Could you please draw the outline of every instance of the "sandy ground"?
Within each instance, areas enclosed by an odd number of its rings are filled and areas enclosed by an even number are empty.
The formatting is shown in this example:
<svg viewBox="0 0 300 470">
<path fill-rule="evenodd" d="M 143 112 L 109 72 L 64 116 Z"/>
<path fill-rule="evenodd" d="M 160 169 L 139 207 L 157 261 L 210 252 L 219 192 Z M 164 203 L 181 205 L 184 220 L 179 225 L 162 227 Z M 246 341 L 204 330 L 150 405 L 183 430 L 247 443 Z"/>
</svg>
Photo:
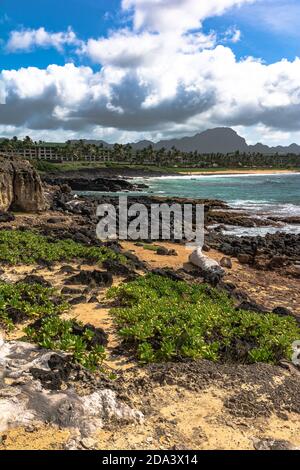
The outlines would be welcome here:
<svg viewBox="0 0 300 470">
<path fill-rule="evenodd" d="M 176 385 L 163 385 L 155 387 L 149 391 L 130 389 L 130 373 L 127 393 L 130 393 L 132 401 L 136 407 L 144 411 L 146 420 L 140 424 L 111 424 L 98 431 L 93 438 L 93 447 L 102 450 L 186 450 L 190 449 L 199 450 L 254 450 L 255 442 L 266 439 L 278 439 L 287 441 L 296 448 L 300 448 L 300 424 L 299 415 L 295 413 L 285 413 L 282 417 L 277 413 L 272 413 L 268 416 L 234 416 L 226 407 L 226 401 L 239 393 L 238 385 L 230 390 L 224 389 L 222 385 L 212 385 L 202 390 L 189 390 L 182 386 Z M 64 448 L 72 434 L 72 430 L 65 430 L 49 425 L 45 425 L 29 430 L 22 428 L 12 429 L 3 435 L 0 450 L 27 449 L 36 450 L 40 449 L 59 450 Z M 240 382 L 240 388 L 247 388 L 246 384 Z M 138 375 L 135 369 L 131 374 Z M 255 400 L 253 396 L 253 404 L 255 409 Z M 263 397 L 259 400 L 263 402 Z"/>
<path fill-rule="evenodd" d="M 229 170 L 225 170 L 203 171 L 187 171 L 181 172 L 178 174 L 183 175 L 206 175 L 210 176 L 215 175 L 249 175 L 253 174 L 262 175 L 267 174 L 265 175 L 272 174 L 292 174 L 299 173 L 298 171 L 284 170 L 265 169 L 249 170 L 233 170 L 227 169 Z"/>
</svg>

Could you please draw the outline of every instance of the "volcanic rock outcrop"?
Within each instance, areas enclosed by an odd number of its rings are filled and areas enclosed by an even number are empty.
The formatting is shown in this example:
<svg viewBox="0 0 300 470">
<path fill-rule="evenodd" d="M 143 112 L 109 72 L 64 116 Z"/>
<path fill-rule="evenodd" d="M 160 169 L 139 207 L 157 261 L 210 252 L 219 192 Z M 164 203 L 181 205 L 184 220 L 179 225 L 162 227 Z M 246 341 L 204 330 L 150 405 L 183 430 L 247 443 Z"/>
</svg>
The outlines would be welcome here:
<svg viewBox="0 0 300 470">
<path fill-rule="evenodd" d="M 47 205 L 40 177 L 36 171 L 29 162 L 18 157 L 8 157 L 0 155 L 0 210 L 19 210 L 27 212 L 34 212 L 46 210 Z"/>
<path fill-rule="evenodd" d="M 139 422 L 143 421 L 143 415 L 140 411 L 133 409 L 118 399 L 116 393 L 108 388 L 95 388 L 93 392 L 80 396 L 72 386 L 66 387 L 62 390 L 58 387 L 54 389 L 48 387 L 47 380 L 55 383 L 60 376 L 69 381 L 74 373 L 77 384 L 78 380 L 75 366 L 68 362 L 68 356 L 62 352 L 59 356 L 52 351 L 41 349 L 29 343 L 18 341 L 6 341 L 0 336 L 0 434 L 13 427 L 22 426 L 28 426 L 38 423 L 50 423 L 60 427 L 72 429 L 77 432 L 80 437 L 87 437 L 103 427 L 104 423 L 114 419 L 120 422 Z"/>
</svg>

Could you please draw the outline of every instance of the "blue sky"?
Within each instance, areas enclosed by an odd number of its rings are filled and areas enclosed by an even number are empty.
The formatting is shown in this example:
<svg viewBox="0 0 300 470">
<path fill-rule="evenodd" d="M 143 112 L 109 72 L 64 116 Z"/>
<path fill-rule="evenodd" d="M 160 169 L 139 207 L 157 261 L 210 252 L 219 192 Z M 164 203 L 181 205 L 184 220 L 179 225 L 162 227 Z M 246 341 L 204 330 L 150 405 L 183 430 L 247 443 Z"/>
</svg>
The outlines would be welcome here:
<svg viewBox="0 0 300 470">
<path fill-rule="evenodd" d="M 63 0 L 0 0 L 0 135 L 23 135 L 28 132 L 37 138 L 62 140 L 76 136 L 125 141 L 146 138 L 156 139 L 191 134 L 215 126 L 231 126 L 241 133 L 251 142 L 262 141 L 272 144 L 300 141 L 300 64 L 298 60 L 300 44 L 300 0 L 153 0 L 152 4 L 146 0 Z"/>
<path fill-rule="evenodd" d="M 43 26 L 50 31 L 56 32 L 65 30 L 71 25 L 80 38 L 85 39 L 106 35 L 109 29 L 114 28 L 118 23 L 118 12 L 120 5 L 120 0 L 99 1 L 92 0 L 0 0 L 0 28 L 2 41 L 7 41 L 11 31 L 26 28 L 36 29 Z M 2 51 L 1 58 L 1 68 L 17 68 L 27 66 L 47 67 L 51 63 L 63 64 L 68 60 L 68 56 L 63 56 L 52 49 L 48 49 L 46 54 L 44 50 L 36 50 L 31 53 L 8 54 Z"/>
<path fill-rule="evenodd" d="M 126 23 L 126 17 L 120 14 L 120 0 L 103 1 L 99 0 L 0 0 L 0 28 L 2 41 L 7 41 L 11 31 L 24 28 L 30 28 L 35 29 L 45 25 L 47 30 L 55 32 L 65 30 L 70 25 L 81 39 L 87 39 L 91 37 L 107 36 L 110 30 L 118 28 L 130 22 L 130 17 Z M 239 58 L 250 55 L 261 58 L 269 63 L 285 58 L 292 60 L 300 54 L 300 38 L 299 17 L 293 15 L 294 9 L 300 15 L 299 0 L 284 2 L 275 0 L 264 2 L 257 8 L 247 6 L 241 9 L 236 9 L 219 17 L 208 18 L 204 24 L 204 31 L 208 32 L 212 30 L 219 31 L 221 34 L 234 25 L 242 31 L 244 40 L 232 46 L 232 48 Z M 45 51 L 36 50 L 30 54 L 1 54 L 1 68 L 16 68 L 27 66 L 45 67 L 51 63 L 64 64 L 70 57 L 59 54 L 54 50 L 48 49 L 45 55 Z M 283 4 L 287 4 L 287 10 L 292 9 L 287 18 L 283 19 L 278 28 L 266 24 L 265 19 L 268 14 L 276 16 L 276 10 L 272 14 L 272 8 L 282 8 Z"/>
</svg>

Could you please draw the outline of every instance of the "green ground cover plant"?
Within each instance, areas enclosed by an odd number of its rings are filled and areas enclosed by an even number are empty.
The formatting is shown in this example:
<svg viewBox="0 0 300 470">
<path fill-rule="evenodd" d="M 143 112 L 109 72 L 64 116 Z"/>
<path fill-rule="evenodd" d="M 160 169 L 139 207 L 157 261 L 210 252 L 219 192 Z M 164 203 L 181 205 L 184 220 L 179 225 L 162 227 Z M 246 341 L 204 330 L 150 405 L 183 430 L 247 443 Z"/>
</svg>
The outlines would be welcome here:
<svg viewBox="0 0 300 470">
<path fill-rule="evenodd" d="M 82 259 L 100 263 L 106 260 L 117 260 L 121 262 L 126 262 L 126 258 L 110 249 L 106 247 L 86 246 L 69 239 L 53 241 L 44 236 L 30 231 L 8 230 L 2 230 L 0 233 L 0 261 L 13 265 L 20 264 L 27 264 L 25 265 L 35 264 L 43 261 L 47 262 L 70 261 L 74 259 Z"/>
<path fill-rule="evenodd" d="M 99 345 L 94 345 L 91 343 L 94 335 L 93 331 L 87 328 L 82 335 L 75 334 L 74 329 L 75 326 L 82 326 L 82 324 L 72 319 L 68 320 L 64 320 L 56 316 L 49 317 L 43 319 L 39 328 L 27 327 L 25 331 L 29 340 L 46 349 L 64 351 L 71 354 L 74 361 L 80 364 L 90 370 L 95 370 L 103 361 L 105 357 L 105 350 L 103 346 Z"/>
<path fill-rule="evenodd" d="M 88 328 L 79 328 L 80 335 L 75 327 L 82 327 L 82 324 L 74 320 L 64 320 L 58 316 L 69 309 L 69 304 L 64 301 L 63 297 L 58 295 L 54 289 L 44 287 L 39 284 L 30 284 L 22 283 L 12 284 L 0 283 L 0 326 L 8 331 L 12 331 L 16 325 L 26 321 L 31 321 L 32 324 L 23 329 L 27 336 L 27 339 L 44 348 L 52 350 L 58 350 L 65 351 L 71 354 L 74 361 L 93 371 L 103 360 L 105 356 L 105 351 L 103 346 L 92 343 L 95 332 Z M 38 322 L 37 326 L 34 324 Z"/>
<path fill-rule="evenodd" d="M 227 294 L 203 284 L 189 284 L 151 274 L 109 290 L 108 297 L 117 300 L 120 306 L 113 309 L 114 318 L 120 335 L 128 347 L 134 350 L 138 359 L 144 363 L 173 360 L 205 358 L 214 361 L 235 361 L 248 363 L 259 362 L 275 363 L 284 358 L 290 359 L 292 352 L 292 342 L 300 338 L 300 330 L 294 318 L 290 317 L 282 317 L 272 313 L 263 314 L 247 311 L 237 310 Z"/>
<path fill-rule="evenodd" d="M 146 250 L 157 252 L 158 248 L 160 248 L 159 246 L 155 245 L 147 244 L 143 244 L 143 248 Z"/>
<path fill-rule="evenodd" d="M 13 329 L 14 324 L 30 319 L 36 319 L 47 315 L 57 315 L 68 309 L 68 304 L 64 301 L 62 297 L 57 295 L 54 289 L 44 287 L 39 284 L 28 284 L 24 283 L 10 284 L 0 282 L 0 326 L 1 326 L 7 329 Z"/>
</svg>

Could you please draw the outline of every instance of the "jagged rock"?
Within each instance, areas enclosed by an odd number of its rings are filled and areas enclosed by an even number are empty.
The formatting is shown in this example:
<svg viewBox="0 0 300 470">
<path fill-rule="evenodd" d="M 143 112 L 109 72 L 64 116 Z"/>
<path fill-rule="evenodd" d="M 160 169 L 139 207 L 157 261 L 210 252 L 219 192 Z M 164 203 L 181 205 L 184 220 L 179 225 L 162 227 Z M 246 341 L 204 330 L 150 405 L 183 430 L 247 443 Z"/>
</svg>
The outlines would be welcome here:
<svg viewBox="0 0 300 470">
<path fill-rule="evenodd" d="M 73 171 L 73 176 L 48 177 L 44 177 L 44 181 L 48 184 L 57 186 L 57 185 L 70 187 L 73 191 L 101 191 L 105 192 L 128 191 L 136 191 L 141 190 L 147 188 L 147 186 L 143 184 L 133 184 L 125 180 L 121 179 L 104 178 L 100 177 L 96 178 L 89 175 L 89 177 L 81 176 L 75 176 Z"/>
<path fill-rule="evenodd" d="M 170 269 L 166 268 L 157 268 L 150 271 L 154 274 L 164 277 L 166 277 L 172 280 L 177 281 L 182 281 L 184 278 L 184 276 Z"/>
<path fill-rule="evenodd" d="M 23 309 L 12 307 L 7 307 L 6 309 L 6 313 L 11 321 L 15 324 L 24 322 L 25 321 L 28 319 L 27 313 Z"/>
<path fill-rule="evenodd" d="M 81 303 L 86 303 L 87 300 L 85 296 L 83 295 L 79 295 L 81 296 L 77 296 L 69 300 L 68 303 L 71 305 L 77 305 Z"/>
<path fill-rule="evenodd" d="M 132 273 L 132 269 L 131 269 L 127 266 L 116 260 L 112 260 L 108 259 L 104 261 L 103 260 L 102 266 L 110 272 L 116 275 L 127 275 Z"/>
<path fill-rule="evenodd" d="M 293 316 L 293 313 L 288 309 L 284 307 L 280 306 L 276 307 L 275 307 L 272 312 L 280 316 Z"/>
<path fill-rule="evenodd" d="M 259 313 L 268 313 L 269 311 L 265 308 L 254 301 L 252 300 L 245 300 L 241 302 L 236 309 L 238 310 L 242 310 L 251 311 Z"/>
<path fill-rule="evenodd" d="M 215 234 L 210 233 L 210 243 L 214 248 L 218 249 L 227 256 L 236 256 L 242 264 L 254 263 L 264 269 L 268 269 L 279 268 L 286 265 L 292 262 L 296 267 L 299 262 L 300 252 L 300 234 L 293 234 L 281 232 L 277 232 L 273 234 L 268 234 L 264 237 L 260 236 L 254 237 L 246 236 L 240 237 Z M 288 268 L 293 271 L 292 267 Z"/>
<path fill-rule="evenodd" d="M 63 274 L 71 274 L 75 272 L 75 268 L 71 267 L 73 266 L 67 265 L 65 265 L 61 267 L 59 272 Z"/>
<path fill-rule="evenodd" d="M 168 256 L 169 254 L 169 250 L 166 248 L 162 246 L 160 246 L 159 248 L 158 246 L 156 253 L 158 254 L 156 255 L 164 256 Z"/>
<path fill-rule="evenodd" d="M 300 320 L 299 316 L 290 310 L 285 307 L 280 306 L 273 308 L 272 312 L 280 316 L 290 316 L 294 318 L 300 327 Z"/>
<path fill-rule="evenodd" d="M 31 367 L 29 371 L 33 378 L 40 381 L 43 387 L 48 390 L 60 390 L 63 384 L 72 378 L 79 378 L 80 367 L 73 364 L 70 357 L 60 355 L 54 352 L 50 357 L 47 363 L 50 370 L 46 370 L 43 368 L 35 367 Z"/>
<path fill-rule="evenodd" d="M 293 265 L 288 269 L 286 270 L 287 274 L 288 274 L 293 277 L 297 279 L 299 279 L 300 277 L 300 265 Z"/>
<path fill-rule="evenodd" d="M 88 323 L 83 326 L 82 326 L 78 324 L 73 326 L 72 333 L 76 335 L 82 336 L 83 335 L 88 331 L 92 331 L 94 335 L 93 336 L 89 341 L 88 345 L 88 349 L 89 348 L 97 346 L 107 346 L 108 342 L 108 335 L 104 330 L 103 328 L 97 328 L 95 327 L 91 324 Z"/>
<path fill-rule="evenodd" d="M 146 264 L 142 261 L 134 254 L 129 251 L 128 251 L 121 253 L 130 261 L 131 261 L 135 268 L 143 270 L 147 270 L 147 268 Z"/>
<path fill-rule="evenodd" d="M 268 267 L 271 269 L 279 268 L 284 266 L 286 262 L 286 258 L 282 256 L 274 256 L 270 261 Z"/>
<path fill-rule="evenodd" d="M 66 295 L 81 295 L 82 293 L 82 289 L 65 286 L 61 291 L 61 294 Z"/>
<path fill-rule="evenodd" d="M 112 274 L 108 272 L 104 272 L 96 270 L 91 271 L 82 271 L 79 273 L 72 276 L 65 281 L 65 285 L 79 284 L 93 286 L 111 286 L 113 281 Z"/>
<path fill-rule="evenodd" d="M 240 289 L 234 289 L 233 293 L 232 291 L 233 296 L 236 300 L 241 301 L 248 300 L 248 296 L 246 292 Z"/>
<path fill-rule="evenodd" d="M 209 252 L 211 249 L 209 245 L 205 244 L 204 244 L 202 248 L 202 251 L 207 252 Z"/>
<path fill-rule="evenodd" d="M 96 449 L 97 447 L 97 441 L 95 439 L 89 438 L 83 438 L 80 442 L 80 443 L 82 446 L 84 448 L 88 450 Z"/>
<path fill-rule="evenodd" d="M 11 222 L 15 220 L 15 216 L 12 214 L 8 212 L 4 212 L 0 211 L 0 223 L 2 223 Z"/>
<path fill-rule="evenodd" d="M 227 257 L 223 257 L 220 261 L 220 266 L 225 267 L 223 268 L 231 269 L 232 267 L 232 263 L 231 259 Z"/>
<path fill-rule="evenodd" d="M 255 449 L 259 451 L 265 451 L 269 450 L 273 451 L 294 450 L 300 450 L 300 447 L 296 447 L 291 443 L 285 440 L 267 438 L 263 438 L 261 439 L 253 439 L 253 444 Z"/>
<path fill-rule="evenodd" d="M 242 253 L 237 256 L 237 258 L 240 264 L 246 264 L 250 263 L 251 259 L 251 256 L 247 254 Z"/>
<path fill-rule="evenodd" d="M 53 352 L 41 349 L 29 343 L 15 341 L 7 342 L 0 336 L 0 432 L 3 433 L 10 428 L 21 426 L 27 427 L 31 425 L 49 423 L 77 431 L 79 440 L 89 437 L 111 420 L 117 420 L 121 422 L 139 422 L 143 421 L 143 415 L 140 411 L 132 409 L 118 399 L 115 392 L 109 389 L 97 389 L 92 393 L 81 396 L 71 387 L 64 391 L 47 389 L 43 385 L 43 380 L 36 379 L 38 370 L 50 373 L 55 368 L 60 369 L 62 360 L 68 355 L 60 353 L 61 359 L 53 358 Z M 35 377 L 30 370 L 34 370 Z"/>
<path fill-rule="evenodd" d="M 222 288 L 223 288 L 229 292 L 231 293 L 236 290 L 236 285 L 234 283 L 230 282 L 227 282 L 222 284 Z"/>
<path fill-rule="evenodd" d="M 72 239 L 77 242 L 80 243 L 87 245 L 90 245 L 91 243 L 91 242 L 90 238 L 82 233 L 79 232 L 74 234 L 73 235 Z"/>
<path fill-rule="evenodd" d="M 45 279 L 41 276 L 30 274 L 31 275 L 26 275 L 24 278 L 17 282 L 19 283 L 23 283 L 32 285 L 33 284 L 38 284 L 44 287 L 46 287 L 51 288 L 52 286 L 50 282 Z"/>
<path fill-rule="evenodd" d="M 17 157 L 8 157 L 0 156 L 0 210 L 5 211 L 10 209 L 31 212 L 42 211 L 46 209 L 47 205 L 43 189 L 41 180 L 37 172 L 28 161 L 22 159 Z"/>
<path fill-rule="evenodd" d="M 49 218 L 47 221 L 48 224 L 59 224 L 63 222 L 65 222 L 65 218 L 61 217 L 51 217 L 53 218 Z"/>
</svg>

